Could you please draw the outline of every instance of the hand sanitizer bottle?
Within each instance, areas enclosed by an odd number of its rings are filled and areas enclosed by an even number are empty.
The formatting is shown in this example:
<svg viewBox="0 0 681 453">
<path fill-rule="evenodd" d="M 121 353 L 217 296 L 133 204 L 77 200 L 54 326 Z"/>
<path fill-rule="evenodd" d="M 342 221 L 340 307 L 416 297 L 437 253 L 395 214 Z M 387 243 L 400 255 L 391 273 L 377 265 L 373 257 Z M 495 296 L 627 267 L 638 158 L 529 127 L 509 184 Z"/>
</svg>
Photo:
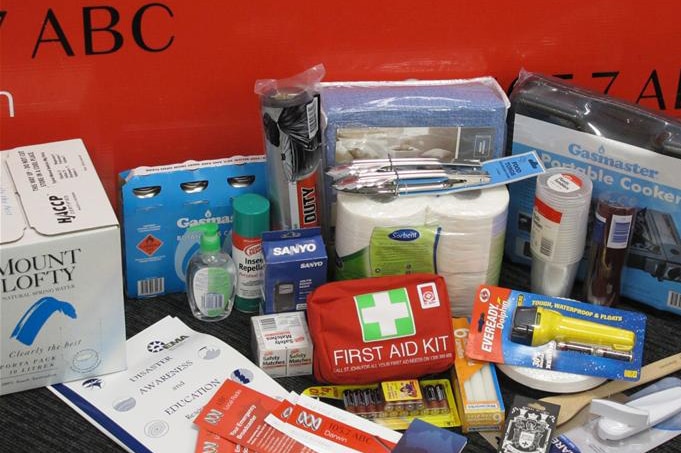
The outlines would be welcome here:
<svg viewBox="0 0 681 453">
<path fill-rule="evenodd" d="M 219 321 L 230 315 L 234 300 L 237 275 L 234 263 L 230 256 L 222 251 L 217 223 L 208 223 L 192 226 L 190 230 L 201 231 L 200 248 L 189 262 L 186 275 L 187 279 L 186 284 L 188 301 L 193 314 L 198 319 L 205 321 Z"/>
</svg>

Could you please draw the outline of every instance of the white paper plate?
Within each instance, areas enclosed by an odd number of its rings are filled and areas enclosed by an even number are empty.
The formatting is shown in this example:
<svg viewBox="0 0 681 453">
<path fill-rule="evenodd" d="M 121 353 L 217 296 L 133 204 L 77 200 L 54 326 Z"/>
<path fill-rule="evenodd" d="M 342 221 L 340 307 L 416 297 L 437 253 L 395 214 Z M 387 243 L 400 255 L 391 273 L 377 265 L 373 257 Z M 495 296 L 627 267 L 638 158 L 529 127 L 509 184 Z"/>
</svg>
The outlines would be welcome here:
<svg viewBox="0 0 681 453">
<path fill-rule="evenodd" d="M 497 364 L 497 368 L 510 378 L 517 382 L 533 389 L 555 393 L 573 393 L 588 390 L 598 386 L 608 379 L 603 378 L 535 368 L 513 366 L 502 364 Z"/>
</svg>

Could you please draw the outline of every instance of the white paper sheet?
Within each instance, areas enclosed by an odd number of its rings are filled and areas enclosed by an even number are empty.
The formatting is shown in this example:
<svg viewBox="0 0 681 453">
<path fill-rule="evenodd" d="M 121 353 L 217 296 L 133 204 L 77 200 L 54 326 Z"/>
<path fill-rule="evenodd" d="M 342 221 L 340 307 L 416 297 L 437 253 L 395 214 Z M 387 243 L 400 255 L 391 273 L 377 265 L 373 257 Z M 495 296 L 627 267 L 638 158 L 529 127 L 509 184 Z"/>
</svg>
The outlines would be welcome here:
<svg viewBox="0 0 681 453">
<path fill-rule="evenodd" d="M 131 338 L 127 341 L 128 371 L 47 387 L 54 393 L 126 450 L 132 452 L 160 452 L 189 453 L 194 451 L 198 431 L 192 421 L 226 379 L 232 379 L 250 386 L 254 389 L 279 399 L 287 397 L 285 389 L 235 349 L 215 337 L 192 330 L 177 318 L 168 316 Z"/>
</svg>

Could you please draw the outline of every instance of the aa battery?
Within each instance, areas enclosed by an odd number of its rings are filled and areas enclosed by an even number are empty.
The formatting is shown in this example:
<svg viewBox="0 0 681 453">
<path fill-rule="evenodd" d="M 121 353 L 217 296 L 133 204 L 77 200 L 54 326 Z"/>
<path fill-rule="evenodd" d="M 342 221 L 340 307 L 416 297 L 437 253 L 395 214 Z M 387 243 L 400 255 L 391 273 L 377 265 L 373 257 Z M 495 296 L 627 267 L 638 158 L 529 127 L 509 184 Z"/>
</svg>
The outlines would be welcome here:
<svg viewBox="0 0 681 453">
<path fill-rule="evenodd" d="M 419 385 L 423 398 L 408 400 L 387 401 L 382 389 L 375 387 L 366 387 L 343 390 L 342 397 L 345 410 L 369 419 L 445 414 L 450 412 L 445 386 L 441 383 L 434 382 L 431 384 Z"/>
<path fill-rule="evenodd" d="M 435 385 L 426 385 L 423 389 L 423 393 L 425 398 L 426 410 L 431 414 L 445 413 L 449 412 L 449 409 L 443 384 L 437 384 Z"/>
<path fill-rule="evenodd" d="M 320 226 L 321 188 L 321 133 L 319 125 L 320 107 L 318 94 L 302 87 L 288 86 L 280 86 L 270 90 L 261 96 L 261 108 L 268 168 L 268 197 L 271 203 L 271 221 L 273 229 L 293 229 Z"/>
</svg>

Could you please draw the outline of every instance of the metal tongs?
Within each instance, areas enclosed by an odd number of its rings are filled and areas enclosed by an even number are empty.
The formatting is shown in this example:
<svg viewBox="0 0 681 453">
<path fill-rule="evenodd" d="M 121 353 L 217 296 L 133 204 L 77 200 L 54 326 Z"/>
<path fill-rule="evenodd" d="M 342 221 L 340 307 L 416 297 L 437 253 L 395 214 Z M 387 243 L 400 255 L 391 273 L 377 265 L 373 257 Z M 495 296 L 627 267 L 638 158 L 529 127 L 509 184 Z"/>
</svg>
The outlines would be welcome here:
<svg viewBox="0 0 681 453">
<path fill-rule="evenodd" d="M 347 164 L 342 164 L 328 169 L 326 173 L 333 179 L 332 187 L 340 191 L 368 194 L 383 195 L 397 195 L 435 193 L 448 189 L 482 185 L 490 182 L 490 176 L 482 167 L 479 160 L 456 160 L 449 162 L 442 162 L 435 158 L 387 158 L 385 159 L 370 159 L 356 160 Z"/>
</svg>

